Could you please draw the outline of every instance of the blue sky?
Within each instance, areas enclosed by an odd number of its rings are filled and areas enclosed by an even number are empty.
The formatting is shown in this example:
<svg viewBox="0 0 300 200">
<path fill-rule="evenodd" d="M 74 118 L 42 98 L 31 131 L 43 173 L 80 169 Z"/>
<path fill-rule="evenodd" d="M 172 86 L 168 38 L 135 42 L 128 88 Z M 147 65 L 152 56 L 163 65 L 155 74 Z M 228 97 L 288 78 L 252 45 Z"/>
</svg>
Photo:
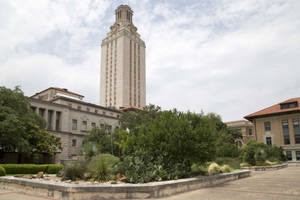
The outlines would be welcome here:
<svg viewBox="0 0 300 200">
<path fill-rule="evenodd" d="M 186 1 L 182 0 L 131 0 L 129 3 L 134 12 L 134 23 L 146 44 L 147 90 L 147 103 L 159 105 L 165 109 L 177 108 L 184 111 L 189 110 L 196 112 L 215 112 L 221 115 L 224 121 L 239 120 L 246 115 L 289 98 L 300 96 L 300 1 L 296 0 L 190 0 Z M 114 21 L 114 9 L 120 4 L 129 2 L 117 0 L 25 0 L 0 0 L 0 85 L 12 88 L 17 85 L 21 86 L 27 96 L 52 86 L 64 88 L 83 94 L 88 102 L 99 103 L 100 63 L 101 41 L 106 35 Z"/>
</svg>

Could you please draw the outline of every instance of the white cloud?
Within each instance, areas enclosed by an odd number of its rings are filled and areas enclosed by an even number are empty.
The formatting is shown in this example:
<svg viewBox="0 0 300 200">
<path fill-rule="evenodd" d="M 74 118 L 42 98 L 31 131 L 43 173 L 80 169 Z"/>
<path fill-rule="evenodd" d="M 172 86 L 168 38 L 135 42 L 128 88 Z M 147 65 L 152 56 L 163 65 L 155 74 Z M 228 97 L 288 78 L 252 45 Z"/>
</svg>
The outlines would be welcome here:
<svg viewBox="0 0 300 200">
<path fill-rule="evenodd" d="M 213 112 L 219 113 L 225 121 L 241 119 L 245 115 L 291 97 L 299 96 L 300 88 L 299 74 L 300 40 L 300 3 L 296 0 L 281 1 L 259 0 L 255 1 L 251 0 L 237 1 L 233 0 L 213 1 L 188 1 L 193 3 L 185 4 L 181 1 L 165 1 L 131 0 L 130 5 L 134 11 L 134 22 L 146 43 L 147 83 L 147 102 L 157 104 L 167 109 L 176 107 L 182 110 Z M 107 0 L 91 0 L 87 1 L 73 0 L 42 1 L 28 0 L 25 4 L 18 0 L 0 1 L 0 36 L 2 40 L 0 44 L 0 65 L 1 69 L 0 84 L 10 87 L 20 84 L 28 96 L 50 86 L 65 87 L 85 95 L 89 101 L 97 103 L 99 99 L 100 42 L 109 30 L 109 26 L 113 21 L 113 10 L 118 4 Z"/>
</svg>

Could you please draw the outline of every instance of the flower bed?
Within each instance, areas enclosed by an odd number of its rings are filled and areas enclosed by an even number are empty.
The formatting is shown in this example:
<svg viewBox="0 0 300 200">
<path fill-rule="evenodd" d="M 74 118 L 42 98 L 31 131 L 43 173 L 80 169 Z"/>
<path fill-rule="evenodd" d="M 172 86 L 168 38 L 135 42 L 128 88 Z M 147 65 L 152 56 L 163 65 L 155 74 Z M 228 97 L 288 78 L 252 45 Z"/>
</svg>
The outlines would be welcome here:
<svg viewBox="0 0 300 200">
<path fill-rule="evenodd" d="M 119 183 L 115 184 L 109 183 L 90 183 L 80 184 L 61 182 L 56 182 L 55 180 L 35 179 L 29 179 L 14 177 L 0 177 L 0 190 L 6 190 L 21 191 L 26 193 L 39 195 L 61 200 L 70 200 L 109 199 L 138 199 L 157 198 L 169 196 L 175 194 L 198 189 L 224 183 L 227 182 L 250 176 L 250 171 L 248 170 L 234 172 L 221 174 L 210 176 L 205 176 L 169 181 L 156 182 L 141 184 L 137 184 Z"/>
</svg>

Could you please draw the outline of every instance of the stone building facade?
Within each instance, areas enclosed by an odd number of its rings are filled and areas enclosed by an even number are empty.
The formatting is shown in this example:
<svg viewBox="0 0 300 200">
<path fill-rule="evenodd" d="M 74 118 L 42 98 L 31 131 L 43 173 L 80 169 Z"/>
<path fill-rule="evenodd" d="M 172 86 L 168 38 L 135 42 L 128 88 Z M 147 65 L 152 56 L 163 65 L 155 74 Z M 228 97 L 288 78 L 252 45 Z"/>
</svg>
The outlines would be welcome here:
<svg viewBox="0 0 300 200">
<path fill-rule="evenodd" d="M 68 89 L 54 88 L 49 88 L 30 97 L 30 102 L 32 110 L 44 118 L 47 123 L 46 129 L 51 133 L 61 138 L 63 149 L 63 151 L 56 154 L 54 162 L 59 162 L 66 160 L 78 159 L 81 155 L 81 149 L 84 136 L 88 134 L 91 129 L 95 126 L 100 127 L 106 125 L 112 129 L 117 128 L 119 124 L 120 110 L 112 109 L 89 103 L 83 101 L 83 96 L 67 90 Z"/>
<path fill-rule="evenodd" d="M 143 107 L 146 105 L 146 81 L 145 58 L 145 44 L 137 32 L 137 29 L 132 22 L 133 12 L 129 6 L 125 5 L 120 5 L 115 11 L 115 23 L 110 27 L 110 31 L 105 39 L 103 39 L 101 46 L 102 51 L 101 56 L 101 67 L 100 100 L 100 106 L 113 107 L 117 108 L 130 106 Z"/>
<path fill-rule="evenodd" d="M 244 117 L 246 119 L 250 121 L 254 124 L 255 132 L 255 139 L 260 142 L 266 143 L 268 145 L 275 145 L 283 147 L 289 161 L 300 161 L 300 124 L 299 126 L 300 118 L 300 98 L 293 98 L 288 100 L 248 115 Z"/>
<path fill-rule="evenodd" d="M 240 121 L 236 121 L 226 122 L 226 125 L 231 128 L 237 129 L 238 131 L 242 133 L 242 138 L 235 141 L 237 146 L 240 148 L 247 144 L 251 139 L 255 139 L 254 134 L 255 136 L 255 131 L 254 126 L 250 121 L 242 120 L 238 120 Z"/>
</svg>

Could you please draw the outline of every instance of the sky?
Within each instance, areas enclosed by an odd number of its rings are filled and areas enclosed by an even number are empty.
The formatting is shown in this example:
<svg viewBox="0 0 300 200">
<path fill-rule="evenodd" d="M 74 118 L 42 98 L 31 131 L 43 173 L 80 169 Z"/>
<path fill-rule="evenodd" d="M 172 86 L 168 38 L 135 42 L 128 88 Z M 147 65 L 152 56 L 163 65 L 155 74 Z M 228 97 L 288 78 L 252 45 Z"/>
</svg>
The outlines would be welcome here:
<svg viewBox="0 0 300 200">
<path fill-rule="evenodd" d="M 242 120 L 244 116 L 293 97 L 300 97 L 300 0 L 136 0 L 0 0 L 0 86 L 11 88 L 19 85 L 26 95 L 30 96 L 49 87 L 67 88 L 72 91 L 84 95 L 86 101 L 99 104 L 100 86 L 101 41 L 105 38 L 110 26 L 114 23 L 114 11 L 119 4 L 129 4 L 134 12 L 133 21 L 146 45 L 146 94 L 147 103 L 158 105 L 165 109 L 177 109 L 183 111 L 202 112 L 207 113 L 214 112 L 220 115 L 224 121 Z"/>
</svg>

